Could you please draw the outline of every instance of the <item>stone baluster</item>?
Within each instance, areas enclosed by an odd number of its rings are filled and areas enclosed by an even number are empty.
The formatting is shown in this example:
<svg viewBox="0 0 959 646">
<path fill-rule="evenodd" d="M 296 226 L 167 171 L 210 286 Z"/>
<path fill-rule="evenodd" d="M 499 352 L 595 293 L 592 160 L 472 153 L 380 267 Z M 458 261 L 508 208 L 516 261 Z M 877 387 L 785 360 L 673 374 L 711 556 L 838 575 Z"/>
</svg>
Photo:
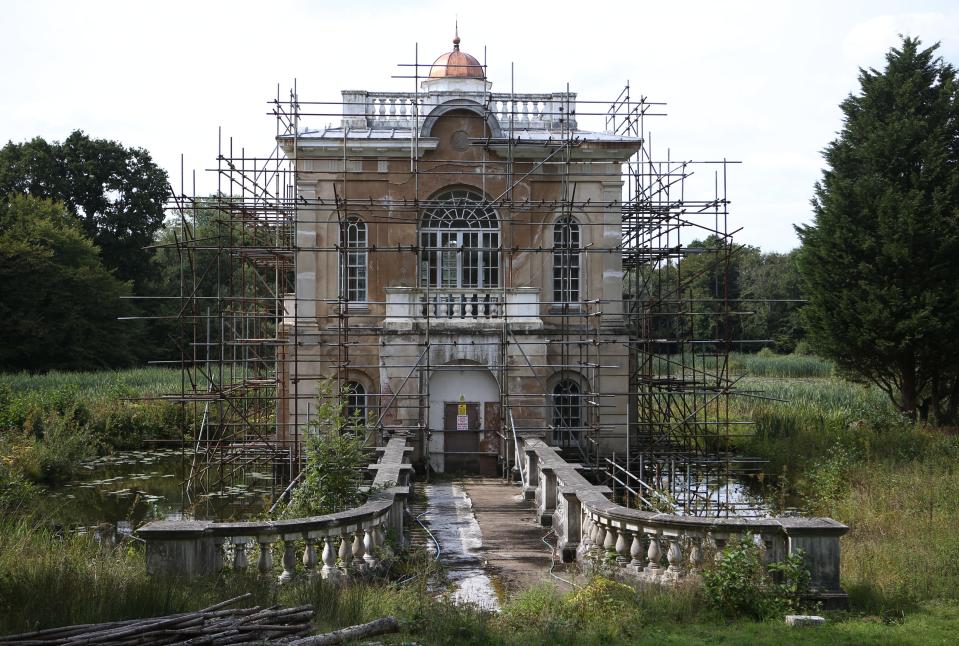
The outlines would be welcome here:
<svg viewBox="0 0 959 646">
<path fill-rule="evenodd" d="M 233 566 L 235 571 L 244 571 L 249 567 L 249 563 L 246 552 L 247 548 L 248 537 L 233 537 L 231 541 L 234 547 L 234 559 Z"/>
<path fill-rule="evenodd" d="M 644 569 L 643 551 L 644 553 L 641 536 L 641 532 L 637 530 L 636 532 L 632 534 L 632 541 L 630 551 L 631 560 L 629 566 L 633 571 L 640 572 Z"/>
<path fill-rule="evenodd" d="M 761 534 L 757 536 L 757 544 L 761 552 L 761 559 L 764 566 L 771 564 L 774 560 L 773 541 L 766 536 Z"/>
<path fill-rule="evenodd" d="M 380 519 L 373 522 L 379 523 L 374 526 L 372 534 L 375 553 L 373 554 L 379 559 L 383 558 L 384 555 L 388 557 L 392 555 L 392 552 L 386 544 L 384 530 L 382 524 L 385 519 Z"/>
<path fill-rule="evenodd" d="M 625 527 L 621 526 L 617 532 L 617 539 L 615 544 L 616 558 L 616 563 L 621 566 L 625 566 L 630 560 L 629 555 L 630 541 Z"/>
<path fill-rule="evenodd" d="M 593 544 L 592 538 L 594 533 L 595 527 L 592 518 L 587 514 L 582 526 L 583 530 L 583 538 L 581 544 L 584 551 L 589 550 Z"/>
<path fill-rule="evenodd" d="M 690 542 L 689 563 L 690 563 L 689 574 L 693 576 L 701 575 L 703 559 L 703 550 L 702 546 L 703 538 L 702 534 L 687 534 Z"/>
<path fill-rule="evenodd" d="M 337 578 L 339 572 L 336 568 L 336 556 L 333 547 L 333 542 L 332 537 L 328 536 L 323 538 L 324 544 L 322 555 L 323 565 L 321 571 L 323 578 L 333 579 Z"/>
<path fill-rule="evenodd" d="M 647 556 L 648 562 L 644 571 L 651 576 L 658 576 L 662 573 L 661 560 L 662 554 L 659 542 L 660 530 L 653 528 L 644 528 L 644 532 L 649 536 L 649 546 L 647 552 Z"/>
<path fill-rule="evenodd" d="M 616 534 L 616 530 L 611 526 L 605 528 L 606 530 L 603 543 L 604 555 L 610 555 L 615 556 Z"/>
<path fill-rule="evenodd" d="M 340 543 L 338 553 L 341 570 L 344 574 L 348 574 L 352 564 L 352 553 L 350 537 L 350 533 L 344 530 L 340 538 Z"/>
<path fill-rule="evenodd" d="M 262 536 L 257 539 L 259 546 L 259 556 L 257 568 L 260 573 L 264 575 L 268 574 L 272 571 L 273 565 L 272 545 L 276 542 L 277 536 Z"/>
<path fill-rule="evenodd" d="M 296 542 L 300 537 L 296 535 L 283 535 L 284 548 L 282 560 L 283 571 L 279 577 L 279 582 L 284 583 L 293 579 L 295 574 L 296 560 L 296 554 L 295 550 Z"/>
<path fill-rule="evenodd" d="M 352 557 L 355 569 L 363 569 L 366 565 L 366 561 L 364 560 L 365 548 L 363 538 L 364 534 L 363 529 L 358 527 L 352 542 Z"/>
<path fill-rule="evenodd" d="M 712 536 L 713 542 L 716 547 L 716 551 L 714 557 L 715 562 L 719 563 L 722 557 L 722 553 L 726 546 L 728 539 L 728 534 L 724 533 L 713 533 Z"/>
<path fill-rule="evenodd" d="M 366 528 L 364 532 L 363 540 L 364 552 L 363 558 L 368 568 L 372 568 L 376 566 L 377 562 L 373 552 L 375 545 L 374 533 L 376 529 Z"/>
<path fill-rule="evenodd" d="M 672 579 L 680 579 L 683 575 L 683 557 L 680 542 L 681 537 L 679 530 L 666 530 L 663 535 L 669 540 L 669 546 L 667 552 L 668 566 L 665 575 Z"/>
<path fill-rule="evenodd" d="M 581 536 L 577 550 L 577 559 L 587 554 L 592 547 L 592 535 L 593 529 L 592 520 L 589 514 L 584 511 L 581 515 L 580 524 Z"/>
<path fill-rule="evenodd" d="M 389 113 L 392 118 L 396 118 L 395 117 L 397 111 L 396 108 L 397 98 L 392 96 L 389 100 Z"/>
<path fill-rule="evenodd" d="M 318 559 L 315 547 L 316 537 L 308 534 L 305 538 L 305 542 L 306 546 L 303 554 L 302 563 L 306 571 L 310 573 L 315 573 L 315 569 L 318 562 Z"/>
<path fill-rule="evenodd" d="M 595 524 L 595 532 L 593 540 L 595 555 L 602 558 L 604 544 L 606 536 L 606 529 L 598 520 Z"/>
</svg>

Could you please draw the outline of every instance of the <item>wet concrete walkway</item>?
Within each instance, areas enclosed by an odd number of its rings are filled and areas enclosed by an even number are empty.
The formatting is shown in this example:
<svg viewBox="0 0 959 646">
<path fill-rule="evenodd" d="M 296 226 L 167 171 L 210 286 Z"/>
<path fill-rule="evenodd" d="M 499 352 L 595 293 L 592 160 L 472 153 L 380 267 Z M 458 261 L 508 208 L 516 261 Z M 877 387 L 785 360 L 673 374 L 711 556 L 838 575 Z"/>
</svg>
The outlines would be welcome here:
<svg viewBox="0 0 959 646">
<path fill-rule="evenodd" d="M 471 507 L 471 502 L 460 482 L 447 481 L 427 484 L 422 488 L 426 498 L 426 508 L 421 517 L 439 548 L 438 560 L 445 567 L 448 579 L 454 586 L 453 599 L 458 602 L 473 603 L 486 610 L 499 610 L 499 599 L 481 553 L 482 547 L 482 532 Z"/>
<path fill-rule="evenodd" d="M 440 547 L 440 561 L 446 569 L 448 577 L 455 587 L 454 599 L 475 604 L 494 611 L 507 596 L 545 581 L 565 587 L 563 583 L 550 575 L 551 565 L 559 576 L 565 569 L 562 563 L 553 564 L 551 547 L 544 542 L 544 536 L 553 544 L 556 537 L 538 524 L 534 503 L 523 499 L 517 486 L 504 484 L 500 479 L 478 477 L 431 483 L 422 485 L 426 500 L 422 518 Z"/>
<path fill-rule="evenodd" d="M 544 536 L 554 545 L 555 539 L 548 529 L 540 526 L 537 519 L 534 502 L 523 500 L 519 486 L 505 484 L 498 478 L 469 478 L 461 481 L 472 504 L 472 509 L 481 530 L 482 544 L 479 551 L 485 562 L 508 593 L 526 589 L 542 581 L 549 581 L 564 587 L 562 583 L 548 574 L 553 563 L 550 546 L 543 542 Z M 553 570 L 562 576 L 563 564 L 558 562 Z"/>
</svg>

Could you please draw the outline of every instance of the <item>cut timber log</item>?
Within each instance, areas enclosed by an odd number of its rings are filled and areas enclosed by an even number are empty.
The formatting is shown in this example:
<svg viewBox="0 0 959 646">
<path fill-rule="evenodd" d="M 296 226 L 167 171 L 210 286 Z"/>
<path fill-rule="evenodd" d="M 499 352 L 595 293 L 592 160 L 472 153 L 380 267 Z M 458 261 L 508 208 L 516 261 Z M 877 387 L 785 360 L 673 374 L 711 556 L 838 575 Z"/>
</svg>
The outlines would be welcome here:
<svg viewBox="0 0 959 646">
<path fill-rule="evenodd" d="M 291 642 L 289 646 L 327 646 L 372 636 L 395 632 L 399 632 L 399 622 L 395 617 L 389 616 L 363 624 L 357 625 L 318 635 L 304 638 Z"/>
<path fill-rule="evenodd" d="M 191 645 L 205 644 L 213 646 L 251 642 L 264 644 L 289 642 L 310 634 L 313 611 L 309 605 L 283 609 L 277 606 L 268 608 L 224 609 L 252 595 L 246 594 L 214 605 L 202 610 L 165 616 L 98 624 L 77 625 L 36 631 L 0 638 L 0 646 L 12 645 L 23 646 L 43 645 L 74 646 L 93 644 L 106 646 Z"/>
</svg>

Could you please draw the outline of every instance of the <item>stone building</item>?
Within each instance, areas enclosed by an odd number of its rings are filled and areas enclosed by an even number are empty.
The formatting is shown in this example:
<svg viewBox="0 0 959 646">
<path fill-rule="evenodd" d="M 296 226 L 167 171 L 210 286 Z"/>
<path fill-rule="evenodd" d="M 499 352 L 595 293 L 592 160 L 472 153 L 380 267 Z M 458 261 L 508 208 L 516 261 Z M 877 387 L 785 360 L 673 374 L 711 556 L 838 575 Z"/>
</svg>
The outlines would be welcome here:
<svg viewBox="0 0 959 646">
<path fill-rule="evenodd" d="M 437 58 L 415 92 L 342 91 L 342 121 L 337 127 L 313 128 L 307 118 L 295 134 L 278 137 L 283 150 L 295 166 L 297 207 L 295 294 L 287 300 L 284 334 L 294 342 L 283 348 L 279 427 L 287 440 L 301 439 L 321 379 L 331 379 L 349 391 L 349 412 L 361 415 L 375 432 L 409 431 L 416 446 L 415 460 L 439 471 L 496 471 L 498 456 L 512 447 L 512 434 L 536 434 L 577 454 L 603 454 L 622 449 L 628 417 L 628 340 L 624 323 L 621 212 L 624 162 L 640 149 L 641 139 L 578 129 L 576 95 L 566 91 L 543 94 L 496 93 L 479 60 L 461 50 L 458 36 L 451 51 Z"/>
</svg>

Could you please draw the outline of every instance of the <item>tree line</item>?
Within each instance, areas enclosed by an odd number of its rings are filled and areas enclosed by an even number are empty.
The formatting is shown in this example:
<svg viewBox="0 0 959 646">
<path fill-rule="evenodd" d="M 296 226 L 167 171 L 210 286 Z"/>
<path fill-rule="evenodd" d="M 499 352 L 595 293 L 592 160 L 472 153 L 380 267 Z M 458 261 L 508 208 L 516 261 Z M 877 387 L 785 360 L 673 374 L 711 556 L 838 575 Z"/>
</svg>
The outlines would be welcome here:
<svg viewBox="0 0 959 646">
<path fill-rule="evenodd" d="M 919 40 L 907 37 L 887 54 L 884 70 L 860 70 L 859 91 L 842 102 L 843 124 L 837 138 L 826 146 L 824 175 L 814 188 L 811 224 L 797 227 L 801 247 L 782 255 L 712 237 L 695 243 L 679 262 L 655 268 L 658 273 L 684 272 L 684 300 L 705 305 L 691 310 L 684 329 L 669 328 L 668 316 L 660 316 L 659 338 L 708 338 L 732 340 L 739 350 L 812 351 L 834 360 L 843 375 L 879 386 L 906 415 L 943 424 L 959 424 L 959 82 L 955 68 L 936 55 L 937 45 L 923 49 Z M 182 234 L 224 236 L 216 197 L 200 207 L 196 221 L 164 224 L 168 179 L 146 151 L 74 132 L 61 143 L 37 139 L 0 148 L 0 360 L 1 371 L 121 367 L 176 355 L 175 305 L 163 300 L 129 300 L 130 296 L 168 296 L 179 293 L 180 258 L 169 249 L 156 251 L 156 245 Z M 230 280 L 230 270 L 213 272 L 222 280 Z M 199 286 L 212 294 L 216 284 Z M 722 301 L 730 305 L 717 316 Z M 643 284 L 632 276 L 626 284 Z"/>
</svg>

